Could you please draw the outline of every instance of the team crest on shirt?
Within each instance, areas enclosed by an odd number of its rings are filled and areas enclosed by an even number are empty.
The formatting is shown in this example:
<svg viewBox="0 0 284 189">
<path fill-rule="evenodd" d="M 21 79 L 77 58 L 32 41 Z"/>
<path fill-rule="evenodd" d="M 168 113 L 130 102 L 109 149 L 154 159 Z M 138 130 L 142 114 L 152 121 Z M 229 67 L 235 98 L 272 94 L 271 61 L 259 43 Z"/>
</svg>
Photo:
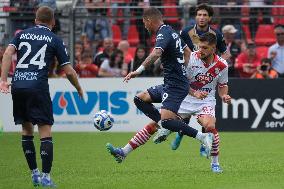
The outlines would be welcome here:
<svg viewBox="0 0 284 189">
<path fill-rule="evenodd" d="M 217 76 L 220 72 L 220 69 L 219 68 L 215 68 L 215 73 Z"/>
<path fill-rule="evenodd" d="M 204 84 L 211 83 L 212 82 L 214 78 L 211 74 L 212 73 L 201 74 L 203 73 L 198 73 L 195 77 L 196 81 L 200 82 Z"/>
</svg>

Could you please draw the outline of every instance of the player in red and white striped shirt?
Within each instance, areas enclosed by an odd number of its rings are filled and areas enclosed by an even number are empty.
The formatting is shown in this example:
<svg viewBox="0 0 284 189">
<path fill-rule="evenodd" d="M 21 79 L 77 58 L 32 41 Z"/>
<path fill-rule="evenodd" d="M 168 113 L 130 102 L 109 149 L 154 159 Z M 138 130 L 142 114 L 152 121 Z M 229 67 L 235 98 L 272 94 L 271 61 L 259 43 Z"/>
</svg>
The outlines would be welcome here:
<svg viewBox="0 0 284 189">
<path fill-rule="evenodd" d="M 189 63 L 187 68 L 188 72 L 188 77 L 190 81 L 190 88 L 191 86 L 190 94 L 183 101 L 178 112 L 182 118 L 189 120 L 192 115 L 197 115 L 200 123 L 206 130 L 206 132 L 210 132 L 214 134 L 214 139 L 211 152 L 212 159 L 211 166 L 213 172 L 220 173 L 222 170 L 219 165 L 218 159 L 219 149 L 219 136 L 215 126 L 216 119 L 215 116 L 215 104 L 216 106 L 215 92 L 217 87 L 219 95 L 225 103 L 230 103 L 231 98 L 228 94 L 228 88 L 227 84 L 228 78 L 228 67 L 226 61 L 215 54 L 216 48 L 216 36 L 210 33 L 205 33 L 200 39 L 200 47 L 199 51 L 191 53 Z M 129 153 L 147 142 L 150 138 L 157 130 L 158 124 L 154 122 L 151 122 L 140 131 L 122 148 L 115 148 L 117 151 L 115 158 L 120 163 Z M 178 137 L 175 149 L 177 149 L 182 138 L 182 133 L 178 133 Z M 163 136 L 168 137 L 169 132 Z"/>
</svg>

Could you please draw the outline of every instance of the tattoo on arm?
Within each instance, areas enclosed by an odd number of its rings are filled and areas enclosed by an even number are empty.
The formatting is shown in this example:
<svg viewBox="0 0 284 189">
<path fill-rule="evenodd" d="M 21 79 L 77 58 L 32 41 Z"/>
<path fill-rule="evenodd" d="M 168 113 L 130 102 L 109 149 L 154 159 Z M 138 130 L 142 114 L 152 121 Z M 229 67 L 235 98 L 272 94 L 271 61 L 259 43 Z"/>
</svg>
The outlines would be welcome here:
<svg viewBox="0 0 284 189">
<path fill-rule="evenodd" d="M 154 63 L 162 54 L 162 50 L 160 49 L 156 49 L 156 47 L 144 61 L 142 64 L 143 65 L 146 67 L 150 64 Z"/>
</svg>

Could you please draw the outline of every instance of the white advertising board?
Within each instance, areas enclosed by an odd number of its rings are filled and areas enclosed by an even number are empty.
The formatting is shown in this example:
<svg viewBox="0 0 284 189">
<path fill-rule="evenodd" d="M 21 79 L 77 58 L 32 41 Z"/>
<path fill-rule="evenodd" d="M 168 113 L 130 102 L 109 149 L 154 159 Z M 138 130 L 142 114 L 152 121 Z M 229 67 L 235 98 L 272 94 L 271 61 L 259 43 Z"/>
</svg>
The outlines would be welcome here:
<svg viewBox="0 0 284 189">
<path fill-rule="evenodd" d="M 97 78 L 95 79 L 80 79 L 80 82 L 84 91 L 84 98 L 82 101 L 79 97 L 74 87 L 69 83 L 67 79 L 50 79 L 49 82 L 51 98 L 53 102 L 54 121 L 53 131 L 97 131 L 93 126 L 93 116 L 95 112 L 104 109 L 112 113 L 115 120 L 115 123 L 113 127 L 110 131 L 115 132 L 119 132 L 138 131 L 151 120 L 138 110 L 133 102 L 133 98 L 138 92 L 146 90 L 147 88 L 163 83 L 162 78 L 136 78 L 127 83 L 123 83 L 123 78 Z M 5 132 L 16 131 L 21 131 L 21 126 L 15 126 L 13 121 L 12 106 L 12 99 L 10 94 L 8 95 L 0 94 L 0 118 L 3 123 Z"/>
</svg>

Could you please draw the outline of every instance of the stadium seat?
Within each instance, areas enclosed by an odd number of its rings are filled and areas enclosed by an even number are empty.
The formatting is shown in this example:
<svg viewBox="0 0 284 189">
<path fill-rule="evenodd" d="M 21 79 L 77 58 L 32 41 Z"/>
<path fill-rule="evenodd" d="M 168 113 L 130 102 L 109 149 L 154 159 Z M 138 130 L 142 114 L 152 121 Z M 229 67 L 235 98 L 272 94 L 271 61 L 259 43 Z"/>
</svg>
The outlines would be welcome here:
<svg viewBox="0 0 284 189">
<path fill-rule="evenodd" d="M 117 25 L 112 25 L 112 29 L 113 39 L 114 44 L 117 45 L 121 40 L 121 31 L 119 26 Z"/>
<path fill-rule="evenodd" d="M 176 4 L 172 3 L 163 3 L 163 6 L 165 6 L 164 11 L 162 12 L 164 12 L 163 16 L 165 17 L 165 21 L 170 24 L 177 24 L 179 20 L 178 12 L 176 6 Z M 166 18 L 169 17 L 171 18 Z"/>
<path fill-rule="evenodd" d="M 242 30 L 244 34 L 246 41 L 251 41 L 251 35 L 249 27 L 247 24 L 243 24 L 245 25 L 242 25 Z"/>
<path fill-rule="evenodd" d="M 274 32 L 274 26 L 269 24 L 261 24 L 263 25 L 259 25 L 256 33 L 255 40 L 256 45 L 267 45 L 265 46 L 272 45 L 274 43 L 275 43 L 276 40 Z"/>
<path fill-rule="evenodd" d="M 241 22 L 244 24 L 248 24 L 249 22 L 249 11 L 250 11 L 249 7 L 242 7 L 241 10 L 241 16 L 242 14 L 241 18 Z"/>
<path fill-rule="evenodd" d="M 257 54 L 259 54 L 261 58 L 267 58 L 268 50 L 269 48 L 266 46 L 258 46 L 256 49 Z"/>
<path fill-rule="evenodd" d="M 128 32 L 128 42 L 129 42 L 131 46 L 137 46 L 137 45 L 139 42 L 139 35 L 137 29 L 135 25 L 130 25 Z"/>
<path fill-rule="evenodd" d="M 275 7 L 272 8 L 272 12 L 273 20 L 274 25 L 280 24 L 284 25 L 284 17 L 283 19 L 284 12 L 284 8 L 282 7 L 277 7 L 277 5 L 281 5 L 282 6 L 284 5 L 284 1 L 282 0 L 276 0 L 274 3 Z"/>
<path fill-rule="evenodd" d="M 131 47 L 128 49 L 128 53 L 134 58 L 135 57 L 136 47 Z"/>
</svg>

